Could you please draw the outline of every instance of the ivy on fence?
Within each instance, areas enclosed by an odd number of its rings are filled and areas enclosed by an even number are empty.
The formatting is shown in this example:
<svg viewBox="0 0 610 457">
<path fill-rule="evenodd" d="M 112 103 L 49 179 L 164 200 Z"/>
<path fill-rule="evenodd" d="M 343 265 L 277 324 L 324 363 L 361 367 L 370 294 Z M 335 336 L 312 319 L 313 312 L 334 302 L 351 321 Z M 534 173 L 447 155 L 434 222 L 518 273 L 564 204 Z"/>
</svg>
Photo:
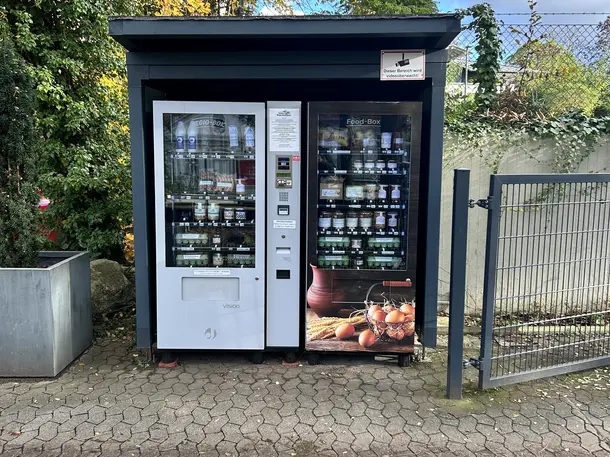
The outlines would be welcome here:
<svg viewBox="0 0 610 457">
<path fill-rule="evenodd" d="M 446 103 L 446 156 L 450 159 L 456 155 L 479 154 L 494 173 L 499 172 L 503 158 L 510 149 L 519 150 L 525 157 L 538 160 L 537 152 L 546 147 L 554 151 L 550 164 L 553 172 L 564 173 L 574 172 L 610 132 L 610 22 L 610 18 L 595 28 L 597 33 L 591 35 L 592 45 L 581 46 L 587 50 L 586 56 L 576 57 L 566 45 L 546 32 L 534 0 L 529 0 L 530 18 L 526 27 L 506 26 L 498 22 L 491 6 L 487 2 L 458 12 L 463 17 L 470 15 L 474 18 L 466 28 L 476 36 L 476 60 L 472 67 L 477 89 L 475 95 L 448 93 Z M 502 54 L 507 47 L 502 38 L 511 40 L 520 47 L 505 59 Z M 502 66 L 509 66 L 518 75 L 508 82 L 500 74 Z"/>
</svg>

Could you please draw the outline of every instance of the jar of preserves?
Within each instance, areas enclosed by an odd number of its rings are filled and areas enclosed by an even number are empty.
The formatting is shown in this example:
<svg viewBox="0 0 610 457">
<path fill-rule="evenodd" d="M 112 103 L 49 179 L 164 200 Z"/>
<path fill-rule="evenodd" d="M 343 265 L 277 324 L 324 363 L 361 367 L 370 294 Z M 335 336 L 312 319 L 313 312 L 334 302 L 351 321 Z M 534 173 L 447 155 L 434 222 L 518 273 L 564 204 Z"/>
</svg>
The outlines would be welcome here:
<svg viewBox="0 0 610 457">
<path fill-rule="evenodd" d="M 386 162 L 383 160 L 380 159 L 376 161 L 375 167 L 378 171 L 385 170 L 386 166 Z"/>
<path fill-rule="evenodd" d="M 235 212 L 234 208 L 227 207 L 229 208 L 223 208 L 223 217 L 224 221 L 230 222 L 235 220 Z"/>
<path fill-rule="evenodd" d="M 221 245 L 221 237 L 220 233 L 216 233 L 212 235 L 212 245 L 217 245 L 215 246 Z"/>
<path fill-rule="evenodd" d="M 386 227 L 386 213 L 383 211 L 376 211 L 375 214 L 375 229 L 378 231 L 384 231 Z"/>
<path fill-rule="evenodd" d="M 198 262 L 196 263 L 200 266 L 205 266 L 209 265 L 209 253 L 202 253 L 199 258 Z"/>
<path fill-rule="evenodd" d="M 347 213 L 346 221 L 346 225 L 348 229 L 353 230 L 357 229 L 358 225 L 358 213 L 354 211 L 351 211 Z"/>
<path fill-rule="evenodd" d="M 326 230 L 331 228 L 333 213 L 329 212 L 321 212 L 319 216 L 318 223 L 318 227 Z"/>
<path fill-rule="evenodd" d="M 387 169 L 390 171 L 396 171 L 398 168 L 398 164 L 396 160 L 389 160 L 387 163 Z"/>
<path fill-rule="evenodd" d="M 333 215 L 332 222 L 332 227 L 337 230 L 343 230 L 345 227 L 346 220 L 345 219 L 345 214 L 341 212 L 337 212 Z"/>
<path fill-rule="evenodd" d="M 345 188 L 345 199 L 350 200 L 355 200 L 353 201 L 362 200 L 364 197 L 364 186 L 360 185 L 346 185 Z"/>
<path fill-rule="evenodd" d="M 219 221 L 220 217 L 220 207 L 215 203 L 210 203 L 209 207 L 208 208 L 208 214 L 207 216 L 209 221 L 215 222 Z"/>
<path fill-rule="evenodd" d="M 372 226 L 373 222 L 373 214 L 372 212 L 364 211 L 366 212 L 361 212 L 359 218 L 359 223 L 360 227 L 364 230 L 370 230 Z"/>
<path fill-rule="evenodd" d="M 364 164 L 364 169 L 367 171 L 371 171 L 375 169 L 375 161 L 371 159 L 367 159 Z"/>
<path fill-rule="evenodd" d="M 223 266 L 224 264 L 224 258 L 221 253 L 215 253 L 213 257 L 213 266 Z"/>
<path fill-rule="evenodd" d="M 194 210 L 194 217 L 195 221 L 201 222 L 206 220 L 207 213 L 206 208 L 203 204 L 204 203 L 198 202 Z"/>
<path fill-rule="evenodd" d="M 245 209 L 246 208 L 235 208 L 235 219 L 242 222 L 246 220 L 247 218 L 247 213 Z"/>
<path fill-rule="evenodd" d="M 355 159 L 353 162 L 353 166 L 354 170 L 359 171 L 361 171 L 363 168 L 364 164 L 362 160 L 363 159 Z"/>
<path fill-rule="evenodd" d="M 372 183 L 369 183 L 365 184 L 365 198 L 368 200 L 375 200 L 377 197 L 377 184 Z"/>
</svg>

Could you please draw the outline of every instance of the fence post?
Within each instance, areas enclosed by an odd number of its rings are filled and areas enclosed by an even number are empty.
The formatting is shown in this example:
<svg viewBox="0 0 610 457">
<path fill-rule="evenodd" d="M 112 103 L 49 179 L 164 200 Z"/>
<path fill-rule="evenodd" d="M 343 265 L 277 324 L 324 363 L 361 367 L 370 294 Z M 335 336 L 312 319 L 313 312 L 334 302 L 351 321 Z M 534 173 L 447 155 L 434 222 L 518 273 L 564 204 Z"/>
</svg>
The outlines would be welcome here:
<svg viewBox="0 0 610 457">
<path fill-rule="evenodd" d="M 454 170 L 454 182 L 452 228 L 450 279 L 448 357 L 447 382 L 447 399 L 461 399 L 462 395 L 463 361 L 463 341 L 465 306 L 466 269 L 467 241 L 470 170 L 461 168 Z"/>
</svg>

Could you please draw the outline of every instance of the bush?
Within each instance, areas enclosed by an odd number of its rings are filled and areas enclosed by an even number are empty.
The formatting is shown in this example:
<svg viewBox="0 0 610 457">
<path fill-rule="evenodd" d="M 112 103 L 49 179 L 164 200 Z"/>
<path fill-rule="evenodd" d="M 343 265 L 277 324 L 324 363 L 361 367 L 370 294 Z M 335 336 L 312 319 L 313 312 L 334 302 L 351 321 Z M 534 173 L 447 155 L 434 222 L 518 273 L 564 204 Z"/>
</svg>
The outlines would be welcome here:
<svg viewBox="0 0 610 457">
<path fill-rule="evenodd" d="M 27 73 L 25 64 L 14 51 L 14 47 L 8 38 L 0 38 L 0 267 L 11 268 L 38 267 L 38 251 L 40 244 L 38 217 L 39 211 L 36 205 L 38 198 L 34 183 L 38 145 L 38 140 L 33 127 L 34 105 L 34 93 L 31 79 Z"/>
<path fill-rule="evenodd" d="M 131 192 L 124 54 L 120 46 L 107 35 L 108 16 L 129 14 L 129 3 L 121 0 L 73 0 L 66 2 L 46 0 L 24 2 L 20 0 L 4 0 L 4 15 L 18 52 L 24 58 L 28 72 L 32 75 L 36 91 L 36 127 L 44 140 L 42 157 L 37 165 L 40 169 L 39 188 L 52 201 L 46 212 L 46 221 L 55 223 L 56 227 L 48 227 L 59 233 L 57 248 L 65 250 L 87 250 L 94 256 L 100 256 L 122 261 L 123 228 L 131 223 Z"/>
</svg>

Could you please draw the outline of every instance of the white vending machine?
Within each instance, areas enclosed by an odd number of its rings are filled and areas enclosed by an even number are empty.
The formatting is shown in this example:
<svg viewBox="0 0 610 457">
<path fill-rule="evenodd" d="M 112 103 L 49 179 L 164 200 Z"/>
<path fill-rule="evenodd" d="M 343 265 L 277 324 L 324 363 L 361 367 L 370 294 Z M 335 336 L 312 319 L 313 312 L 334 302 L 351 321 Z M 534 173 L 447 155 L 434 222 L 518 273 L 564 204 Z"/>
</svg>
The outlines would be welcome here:
<svg viewBox="0 0 610 457">
<path fill-rule="evenodd" d="M 204 350 L 262 350 L 273 347 L 298 349 L 299 341 L 299 261 L 300 231 L 296 224 L 300 213 L 297 171 L 300 157 L 299 141 L 288 138 L 299 133 L 300 111 L 292 105 L 284 110 L 281 103 L 271 112 L 276 116 L 287 113 L 298 118 L 292 123 L 275 121 L 273 130 L 275 138 L 288 137 L 284 142 L 273 141 L 276 151 L 268 151 L 267 144 L 266 110 L 271 108 L 264 103 L 155 101 L 153 113 L 155 178 L 157 348 L 163 350 L 199 349 Z"/>
</svg>

